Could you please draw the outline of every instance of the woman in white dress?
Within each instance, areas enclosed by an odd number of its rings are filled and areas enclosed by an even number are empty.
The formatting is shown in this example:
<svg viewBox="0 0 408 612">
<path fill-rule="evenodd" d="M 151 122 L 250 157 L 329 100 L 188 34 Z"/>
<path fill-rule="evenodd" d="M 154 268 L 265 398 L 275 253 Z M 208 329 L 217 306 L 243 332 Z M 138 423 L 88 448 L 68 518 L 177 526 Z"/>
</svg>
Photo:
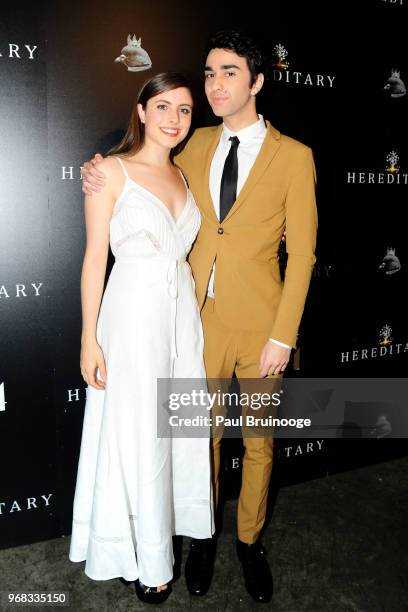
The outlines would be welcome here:
<svg viewBox="0 0 408 612">
<path fill-rule="evenodd" d="M 143 601 L 161 604 L 170 594 L 174 560 L 172 535 L 186 535 L 195 538 L 210 538 L 214 530 L 210 469 L 209 438 L 158 438 L 157 433 L 157 378 L 205 379 L 202 329 L 191 270 L 186 258 L 200 226 L 200 213 L 181 171 L 171 162 L 174 149 L 186 138 L 191 124 L 192 98 L 186 78 L 176 73 L 163 73 L 151 78 L 143 87 L 134 108 L 128 129 L 122 141 L 99 166 L 106 175 L 106 188 L 85 198 L 86 244 L 81 280 L 82 326 L 80 368 L 88 386 L 73 512 L 73 524 L 69 558 L 73 561 L 86 561 L 85 572 L 91 579 L 104 580 L 116 577 L 136 582 L 136 592 Z M 104 293 L 103 288 L 109 245 L 116 258 Z"/>
</svg>

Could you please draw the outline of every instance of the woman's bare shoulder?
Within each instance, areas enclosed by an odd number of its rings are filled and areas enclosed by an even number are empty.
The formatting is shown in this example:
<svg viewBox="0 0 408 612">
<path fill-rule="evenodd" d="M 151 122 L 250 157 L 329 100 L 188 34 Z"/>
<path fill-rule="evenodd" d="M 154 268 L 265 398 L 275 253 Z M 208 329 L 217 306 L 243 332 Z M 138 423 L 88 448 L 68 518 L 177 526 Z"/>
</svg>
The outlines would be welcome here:
<svg viewBox="0 0 408 612">
<path fill-rule="evenodd" d="M 120 173 L 121 169 L 120 165 L 117 161 L 116 156 L 110 155 L 112 156 L 105 156 L 102 160 L 97 162 L 96 166 L 100 171 L 115 175 L 115 174 Z"/>
<path fill-rule="evenodd" d="M 105 179 L 106 185 L 115 197 L 120 192 L 123 187 L 124 182 L 125 178 L 124 172 L 121 166 L 115 156 L 107 156 L 100 161 L 96 164 L 96 168 L 105 175 Z"/>
</svg>

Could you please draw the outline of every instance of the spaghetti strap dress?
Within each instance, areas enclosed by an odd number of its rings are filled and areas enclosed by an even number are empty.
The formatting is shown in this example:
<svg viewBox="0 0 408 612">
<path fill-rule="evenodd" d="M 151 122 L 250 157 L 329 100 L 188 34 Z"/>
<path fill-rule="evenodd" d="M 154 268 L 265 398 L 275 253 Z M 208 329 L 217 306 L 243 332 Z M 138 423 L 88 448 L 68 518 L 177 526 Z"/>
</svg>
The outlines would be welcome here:
<svg viewBox="0 0 408 612">
<path fill-rule="evenodd" d="M 209 435 L 200 437 L 157 437 L 157 378 L 205 379 L 203 355 L 203 333 L 191 269 L 186 258 L 201 224 L 200 212 L 186 183 L 186 202 L 180 217 L 176 220 L 164 202 L 130 178 L 124 162 L 116 157 L 126 177 L 123 191 L 115 203 L 110 223 L 110 244 L 115 260 L 102 298 L 96 329 L 97 340 L 103 351 L 107 373 L 106 388 L 100 391 L 88 384 L 73 509 L 73 518 L 69 557 L 74 562 L 85 561 L 85 572 L 91 579 L 104 580 L 120 577 L 130 581 L 138 579 L 145 585 L 155 586 L 169 582 L 173 574 L 172 535 L 184 535 L 199 539 L 211 537 L 214 531 L 213 501 L 211 488 Z"/>
</svg>

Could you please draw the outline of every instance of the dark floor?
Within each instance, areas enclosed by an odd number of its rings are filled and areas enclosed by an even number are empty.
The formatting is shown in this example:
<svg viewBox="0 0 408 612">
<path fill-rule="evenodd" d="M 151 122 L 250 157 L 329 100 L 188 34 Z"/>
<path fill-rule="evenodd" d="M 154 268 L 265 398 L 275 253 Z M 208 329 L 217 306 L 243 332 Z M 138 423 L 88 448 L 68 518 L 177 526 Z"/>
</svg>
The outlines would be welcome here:
<svg viewBox="0 0 408 612">
<path fill-rule="evenodd" d="M 187 593 L 183 576 L 175 583 L 172 594 L 165 604 L 156 608 L 164 610 L 191 610 L 231 611 L 253 609 L 269 609 L 279 612 L 402 612 L 408 609 L 408 457 L 279 489 L 273 515 L 264 537 L 274 577 L 275 591 L 271 605 L 255 604 L 246 593 L 234 547 L 236 501 L 228 501 L 225 507 L 223 532 L 220 538 L 214 578 L 209 594 L 202 598 L 191 598 Z M 74 564 L 68 560 L 69 537 L 0 551 L 1 590 L 69 591 L 70 609 L 75 612 L 88 611 L 109 612 L 137 610 L 155 610 L 155 606 L 143 605 L 136 597 L 132 586 L 127 587 L 116 580 L 101 582 L 91 581 L 83 572 L 84 563 Z M 62 608 L 53 607 L 29 608 L 24 609 L 58 610 Z M 184 540 L 184 559 L 189 542 Z"/>
</svg>

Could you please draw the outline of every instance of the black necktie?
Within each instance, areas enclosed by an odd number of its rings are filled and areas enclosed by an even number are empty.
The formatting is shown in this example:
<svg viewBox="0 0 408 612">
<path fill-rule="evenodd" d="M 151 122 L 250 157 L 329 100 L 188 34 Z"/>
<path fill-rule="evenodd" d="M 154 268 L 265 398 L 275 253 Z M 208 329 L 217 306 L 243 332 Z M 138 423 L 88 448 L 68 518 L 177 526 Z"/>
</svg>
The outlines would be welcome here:
<svg viewBox="0 0 408 612">
<path fill-rule="evenodd" d="M 230 149 L 225 161 L 221 182 L 220 195 L 220 221 L 223 221 L 236 199 L 236 195 L 238 175 L 238 163 L 237 150 L 240 140 L 235 136 L 229 138 L 231 145 Z"/>
</svg>

